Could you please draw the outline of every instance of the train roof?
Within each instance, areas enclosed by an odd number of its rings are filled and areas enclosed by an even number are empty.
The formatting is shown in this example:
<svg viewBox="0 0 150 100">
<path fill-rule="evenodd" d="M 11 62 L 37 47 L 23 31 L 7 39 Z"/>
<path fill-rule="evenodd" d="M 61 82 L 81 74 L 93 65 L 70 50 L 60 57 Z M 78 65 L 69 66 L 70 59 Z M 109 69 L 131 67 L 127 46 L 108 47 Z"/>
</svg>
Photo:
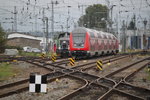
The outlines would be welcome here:
<svg viewBox="0 0 150 100">
<path fill-rule="evenodd" d="M 91 35 L 94 31 L 94 33 L 97 33 L 98 37 L 112 39 L 117 39 L 113 34 L 101 31 L 98 31 L 96 30 L 83 27 L 79 27 L 75 29 L 71 32 L 74 33 L 84 33 L 89 32 Z"/>
</svg>

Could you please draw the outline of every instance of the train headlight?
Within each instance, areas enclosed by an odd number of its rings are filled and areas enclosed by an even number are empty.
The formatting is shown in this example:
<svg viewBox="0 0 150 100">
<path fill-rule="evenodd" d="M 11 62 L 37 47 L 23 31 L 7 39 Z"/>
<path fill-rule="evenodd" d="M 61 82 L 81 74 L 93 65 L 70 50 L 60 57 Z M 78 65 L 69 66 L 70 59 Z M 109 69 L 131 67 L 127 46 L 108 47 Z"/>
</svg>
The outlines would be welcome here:
<svg viewBox="0 0 150 100">
<path fill-rule="evenodd" d="M 77 44 L 74 44 L 74 46 L 77 46 Z"/>
</svg>

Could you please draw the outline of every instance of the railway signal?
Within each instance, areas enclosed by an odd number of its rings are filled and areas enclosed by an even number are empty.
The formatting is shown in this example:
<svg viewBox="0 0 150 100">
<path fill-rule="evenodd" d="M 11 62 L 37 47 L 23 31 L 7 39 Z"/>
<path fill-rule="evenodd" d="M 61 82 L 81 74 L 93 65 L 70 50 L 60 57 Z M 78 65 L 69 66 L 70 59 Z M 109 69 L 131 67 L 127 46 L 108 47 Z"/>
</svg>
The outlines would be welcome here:
<svg viewBox="0 0 150 100">
<path fill-rule="evenodd" d="M 51 57 L 52 62 L 55 62 L 56 58 L 54 54 L 52 54 Z"/>
<path fill-rule="evenodd" d="M 73 66 L 75 65 L 75 61 L 74 58 L 69 58 L 69 63 L 72 67 Z"/>
<path fill-rule="evenodd" d="M 29 92 L 38 92 L 36 93 L 43 92 L 47 92 L 47 76 L 44 75 L 32 74 L 30 76 Z"/>
<path fill-rule="evenodd" d="M 103 64 L 101 60 L 97 61 L 97 68 L 100 70 L 102 70 L 102 66 Z"/>
<path fill-rule="evenodd" d="M 14 63 L 18 62 L 16 61 L 18 60 L 13 60 Z"/>
</svg>

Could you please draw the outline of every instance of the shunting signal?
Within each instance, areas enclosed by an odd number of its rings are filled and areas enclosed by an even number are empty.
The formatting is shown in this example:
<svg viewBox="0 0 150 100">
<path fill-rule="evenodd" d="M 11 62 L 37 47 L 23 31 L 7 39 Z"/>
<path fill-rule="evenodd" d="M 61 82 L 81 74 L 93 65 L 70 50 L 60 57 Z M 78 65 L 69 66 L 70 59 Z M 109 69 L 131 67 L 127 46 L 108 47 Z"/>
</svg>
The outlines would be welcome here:
<svg viewBox="0 0 150 100">
<path fill-rule="evenodd" d="M 52 62 L 55 62 L 56 58 L 54 54 L 52 54 L 51 58 Z"/>
<path fill-rule="evenodd" d="M 32 92 L 38 92 L 36 93 L 43 92 L 47 92 L 47 76 L 44 75 L 32 74 L 31 73 L 30 78 L 29 91 Z"/>
<path fill-rule="evenodd" d="M 103 64 L 101 60 L 97 61 L 97 68 L 100 70 L 102 70 L 102 66 Z"/>
<path fill-rule="evenodd" d="M 75 64 L 75 60 L 73 58 L 69 58 L 69 62 L 70 60 L 69 64 L 72 66 L 76 65 Z"/>
</svg>

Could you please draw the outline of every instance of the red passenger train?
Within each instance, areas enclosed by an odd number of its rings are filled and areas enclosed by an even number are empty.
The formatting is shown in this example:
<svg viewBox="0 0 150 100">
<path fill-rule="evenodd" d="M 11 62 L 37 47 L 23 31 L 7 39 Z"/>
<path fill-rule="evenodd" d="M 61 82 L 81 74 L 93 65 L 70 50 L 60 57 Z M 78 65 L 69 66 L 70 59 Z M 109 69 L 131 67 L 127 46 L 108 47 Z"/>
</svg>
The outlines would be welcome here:
<svg viewBox="0 0 150 100">
<path fill-rule="evenodd" d="M 82 27 L 80 27 L 75 29 L 71 32 L 70 37 L 70 44 L 69 42 L 70 47 L 70 51 L 72 55 L 73 56 L 78 57 L 78 56 L 82 57 L 85 56 L 83 57 L 97 56 L 101 55 L 114 53 L 118 53 L 119 49 L 119 44 L 117 38 L 112 34 L 100 31 L 97 31 L 95 30 Z"/>
</svg>

